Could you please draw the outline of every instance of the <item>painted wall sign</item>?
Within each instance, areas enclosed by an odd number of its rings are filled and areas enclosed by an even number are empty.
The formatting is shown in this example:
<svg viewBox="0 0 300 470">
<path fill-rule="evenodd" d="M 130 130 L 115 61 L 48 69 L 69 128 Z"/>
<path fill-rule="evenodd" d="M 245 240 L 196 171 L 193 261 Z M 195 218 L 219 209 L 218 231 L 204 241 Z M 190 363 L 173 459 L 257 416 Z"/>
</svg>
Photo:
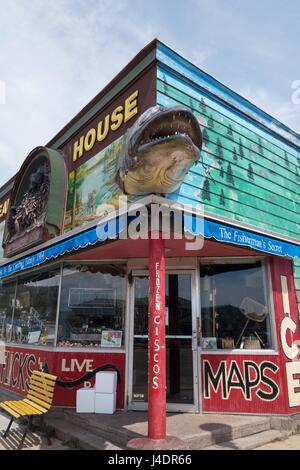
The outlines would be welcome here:
<svg viewBox="0 0 300 470">
<path fill-rule="evenodd" d="M 277 414 L 286 412 L 285 407 L 285 400 L 283 392 L 280 362 L 278 357 L 269 355 L 262 356 L 256 355 L 254 351 L 251 355 L 213 355 L 205 354 L 201 355 L 203 403 L 203 411 L 210 412 L 227 412 L 264 413 Z"/>
<path fill-rule="evenodd" d="M 300 340 L 299 323 L 296 306 L 296 296 L 293 281 L 291 261 L 276 257 L 271 260 L 271 272 L 274 297 L 274 304 L 278 350 L 278 354 L 271 355 L 266 352 L 265 356 L 254 354 L 238 354 L 234 355 L 210 354 L 203 353 L 201 357 L 202 376 L 203 410 L 211 412 L 241 412 L 275 414 L 290 414 L 299 413 L 300 409 Z"/>
<path fill-rule="evenodd" d="M 125 134 L 128 128 L 132 126 L 136 118 L 141 115 L 144 111 L 155 104 L 155 68 L 154 66 L 145 71 L 120 92 L 108 100 L 106 105 L 101 107 L 99 111 L 95 113 L 92 112 L 95 103 L 91 102 L 80 114 L 78 121 L 78 129 L 60 148 L 64 154 L 69 173 L 76 169 L 93 157 L 105 149 L 111 144 Z M 80 121 L 88 123 L 82 126 L 79 126 Z M 89 115 L 89 121 L 85 118 Z"/>
<path fill-rule="evenodd" d="M 154 439 L 164 439 L 166 436 L 166 350 L 165 327 L 165 270 L 164 241 L 161 234 L 155 231 L 156 239 L 152 238 L 149 241 L 149 305 L 148 328 L 149 333 L 148 348 L 148 437 Z M 150 232 L 153 237 L 154 232 Z"/>
<path fill-rule="evenodd" d="M 9 199 L 8 197 L 5 201 L 0 203 L 0 219 L 6 216 L 8 211 L 9 203 Z"/>
<path fill-rule="evenodd" d="M 271 361 L 262 360 L 258 365 L 256 361 L 243 359 L 242 366 L 235 360 L 221 360 L 218 365 L 216 371 L 208 359 L 203 361 L 204 398 L 205 399 L 210 399 L 213 391 L 221 394 L 223 401 L 232 398 L 232 390 L 240 390 L 245 400 L 253 401 L 255 394 L 258 399 L 266 401 L 273 401 L 279 396 L 279 387 L 275 379 L 279 369 L 278 365 Z"/>
<path fill-rule="evenodd" d="M 124 104 L 118 106 L 110 113 L 106 115 L 103 119 L 98 122 L 96 127 L 92 127 L 74 143 L 73 150 L 73 161 L 75 162 L 84 155 L 84 152 L 88 152 L 92 150 L 96 142 L 96 141 L 101 142 L 105 140 L 110 132 L 118 131 L 122 124 L 127 122 L 137 115 L 139 110 L 138 105 L 139 90 L 135 90 L 130 96 L 125 99 Z"/>
<path fill-rule="evenodd" d="M 76 406 L 76 390 L 85 386 L 93 386 L 96 372 L 102 370 L 116 370 L 118 375 L 117 400 L 117 408 L 124 408 L 125 354 L 119 353 L 94 353 L 76 352 L 76 358 L 74 358 L 74 351 L 66 352 L 53 351 L 38 349 L 19 348 L 16 346 L 6 346 L 4 353 L 5 362 L 0 364 L 0 387 L 6 388 L 22 395 L 27 393 L 29 379 L 32 371 L 37 369 L 46 371 L 58 376 L 57 384 L 55 390 L 54 401 L 54 405 L 61 406 Z"/>
</svg>

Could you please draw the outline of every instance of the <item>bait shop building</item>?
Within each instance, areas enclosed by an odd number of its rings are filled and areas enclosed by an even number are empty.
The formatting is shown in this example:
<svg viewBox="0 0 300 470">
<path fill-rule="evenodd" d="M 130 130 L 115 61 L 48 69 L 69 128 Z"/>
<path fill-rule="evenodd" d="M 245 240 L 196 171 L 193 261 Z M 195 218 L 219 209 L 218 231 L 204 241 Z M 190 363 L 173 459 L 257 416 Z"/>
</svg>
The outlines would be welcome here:
<svg viewBox="0 0 300 470">
<path fill-rule="evenodd" d="M 300 342 L 299 321 L 300 285 L 300 136 L 183 58 L 158 40 L 154 39 L 121 72 L 46 145 L 38 145 L 25 159 L 17 174 L 0 189 L 0 231 L 2 239 L 0 273 L 0 387 L 25 395 L 31 371 L 40 369 L 58 376 L 54 405 L 74 408 L 77 388 L 92 386 L 99 370 L 116 370 L 118 374 L 117 405 L 118 409 L 206 413 L 236 413 L 289 415 L 300 413 Z"/>
</svg>

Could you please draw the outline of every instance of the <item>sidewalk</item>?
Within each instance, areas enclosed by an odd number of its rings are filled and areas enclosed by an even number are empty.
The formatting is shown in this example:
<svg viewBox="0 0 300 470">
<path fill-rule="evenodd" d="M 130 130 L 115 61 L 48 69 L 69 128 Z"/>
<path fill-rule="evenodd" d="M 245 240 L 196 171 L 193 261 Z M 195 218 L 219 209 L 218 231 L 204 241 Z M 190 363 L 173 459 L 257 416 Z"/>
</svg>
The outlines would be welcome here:
<svg viewBox="0 0 300 470">
<path fill-rule="evenodd" d="M 17 422 L 19 421 L 14 422 L 8 435 L 5 439 L 2 437 L 10 419 L 4 412 L 0 412 L 0 450 L 16 450 L 23 434 L 23 426 Z M 22 451 L 23 450 L 73 450 L 68 446 L 64 445 L 63 442 L 55 437 L 51 437 L 52 445 L 48 446 L 46 437 L 38 432 L 33 432 L 29 431 L 26 437 Z M 2 389 L 0 389 L 0 401 L 8 400 L 21 399 L 20 395 L 17 395 Z"/>
<path fill-rule="evenodd" d="M 186 442 L 186 449 L 195 450 L 205 449 L 210 450 L 238 450 L 257 449 L 261 450 L 276 449 L 300 449 L 300 435 L 290 435 L 295 432 L 299 432 L 300 419 L 295 418 L 294 422 L 288 418 L 273 418 L 264 416 L 207 414 L 203 415 L 190 413 L 167 413 L 167 433 L 179 438 Z M 46 416 L 46 421 L 49 427 L 54 431 L 56 438 L 52 439 L 53 446 L 48 446 L 45 438 L 36 432 L 30 432 L 26 439 L 24 449 L 40 450 L 69 450 L 75 448 L 94 450 L 119 450 L 126 449 L 127 444 L 130 439 L 147 435 L 147 412 L 132 412 L 117 411 L 114 415 L 88 414 L 78 414 L 75 409 L 65 408 L 52 408 Z M 20 437 L 20 430 L 18 423 L 13 426 L 11 435 L 5 440 L 0 436 L 0 449 L 12 450 L 17 448 Z M 19 395 L 0 389 L 0 401 L 7 400 L 20 399 Z M 0 435 L 2 435 L 7 426 L 8 420 L 4 413 L 0 413 Z"/>
<path fill-rule="evenodd" d="M 293 435 L 284 440 L 279 442 L 277 441 L 268 444 L 261 447 L 259 447 L 255 450 L 300 450 L 300 435 Z"/>
<path fill-rule="evenodd" d="M 22 450 L 72 450 L 70 447 L 63 445 L 63 443 L 56 438 L 51 438 L 52 445 L 48 446 L 46 438 L 37 432 L 28 432 L 25 440 L 24 445 Z M 0 450 L 17 450 L 18 445 L 21 439 L 23 431 L 19 425 L 15 423 L 13 424 L 10 432 L 5 439 L 2 436 L 9 422 L 9 418 L 8 418 L 1 413 L 0 416 Z"/>
</svg>

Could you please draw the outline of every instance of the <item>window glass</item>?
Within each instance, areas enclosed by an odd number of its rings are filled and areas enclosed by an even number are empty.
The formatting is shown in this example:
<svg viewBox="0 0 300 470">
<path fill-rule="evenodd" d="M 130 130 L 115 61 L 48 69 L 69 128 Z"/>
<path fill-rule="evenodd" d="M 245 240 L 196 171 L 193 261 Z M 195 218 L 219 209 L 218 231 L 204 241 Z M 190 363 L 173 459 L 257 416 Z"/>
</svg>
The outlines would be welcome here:
<svg viewBox="0 0 300 470">
<path fill-rule="evenodd" d="M 0 339 L 6 341 L 10 341 L 11 337 L 13 308 L 15 296 L 15 282 L 1 282 L 0 285 Z"/>
<path fill-rule="evenodd" d="M 252 263 L 205 265 L 201 266 L 201 296 L 202 318 L 202 349 L 229 349 L 233 348 L 248 349 L 266 349 L 271 348 L 270 319 L 270 312 L 267 297 L 264 267 L 261 261 Z"/>
<path fill-rule="evenodd" d="M 44 271 L 34 272 L 22 277 L 18 278 L 15 309 L 13 322 L 12 341 L 23 344 L 42 345 L 52 346 L 54 344 L 58 294 L 60 275 L 60 268 Z"/>
<path fill-rule="evenodd" d="M 61 295 L 59 329 L 58 334 L 58 346 L 101 347 L 121 347 L 124 342 L 125 300 L 125 283 L 126 265 L 69 265 L 64 267 L 63 274 Z"/>
</svg>

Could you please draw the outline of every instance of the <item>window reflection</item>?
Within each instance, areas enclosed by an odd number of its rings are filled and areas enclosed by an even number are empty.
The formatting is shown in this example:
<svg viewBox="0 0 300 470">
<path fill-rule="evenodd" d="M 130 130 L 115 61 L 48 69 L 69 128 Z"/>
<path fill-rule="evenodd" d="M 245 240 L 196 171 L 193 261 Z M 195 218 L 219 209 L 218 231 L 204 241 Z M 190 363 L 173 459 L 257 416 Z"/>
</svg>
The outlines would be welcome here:
<svg viewBox="0 0 300 470">
<path fill-rule="evenodd" d="M 124 342 L 125 304 L 125 283 L 126 265 L 97 265 L 66 265 L 63 272 L 60 307 L 60 314 L 58 336 L 58 346 L 69 347 L 73 346 L 84 347 L 120 347 Z"/>
<path fill-rule="evenodd" d="M 11 340 L 12 328 L 12 323 L 13 309 L 15 294 L 16 285 L 15 282 L 1 282 L 0 285 L 0 339 L 7 342 Z"/>
<path fill-rule="evenodd" d="M 59 282 L 60 278 L 60 271 L 58 267 L 54 269 L 29 274 L 18 278 L 12 334 L 12 341 L 17 343 L 37 345 L 46 345 L 50 346 L 54 345 Z"/>
<path fill-rule="evenodd" d="M 233 348 L 248 349 L 266 349 L 271 348 L 271 341 L 269 307 L 266 292 L 264 269 L 261 260 L 253 263 L 217 264 L 205 265 L 201 266 L 201 294 L 202 316 L 202 349 L 229 349 Z"/>
</svg>

